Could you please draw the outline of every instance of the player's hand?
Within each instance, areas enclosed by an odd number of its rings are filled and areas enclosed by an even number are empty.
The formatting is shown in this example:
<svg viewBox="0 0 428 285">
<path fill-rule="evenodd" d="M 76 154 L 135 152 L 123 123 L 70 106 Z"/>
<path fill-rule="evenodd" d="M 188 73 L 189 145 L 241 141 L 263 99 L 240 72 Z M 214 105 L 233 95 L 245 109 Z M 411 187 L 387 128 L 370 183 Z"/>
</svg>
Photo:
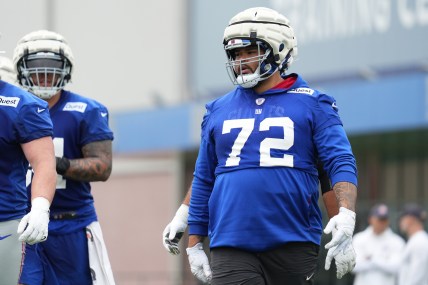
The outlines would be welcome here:
<svg viewBox="0 0 428 285">
<path fill-rule="evenodd" d="M 338 245 L 345 242 L 349 242 L 352 237 L 354 231 L 356 214 L 352 211 L 343 207 L 340 207 L 339 214 L 330 219 L 324 230 L 324 234 L 329 234 L 333 232 L 332 239 L 330 242 L 325 245 L 325 249 L 329 249 Z"/>
<path fill-rule="evenodd" d="M 354 268 L 356 264 L 356 254 L 352 244 L 352 237 L 348 242 L 348 240 L 343 243 L 333 247 L 329 249 L 326 259 L 325 264 L 325 269 L 328 270 L 330 269 L 331 261 L 335 258 L 336 270 L 337 279 L 341 279 L 346 273 L 351 272 Z"/>
<path fill-rule="evenodd" d="M 195 246 L 186 249 L 187 255 L 188 253 L 188 258 L 192 274 L 205 284 L 210 284 L 212 279 L 212 272 L 209 263 L 208 259 L 203 249 L 203 244 L 198 242 Z"/>
<path fill-rule="evenodd" d="M 25 242 L 31 245 L 40 242 L 47 240 L 48 234 L 49 212 L 50 202 L 45 198 L 41 197 L 37 197 L 32 200 L 32 205 L 31 210 L 28 214 L 23 217 L 18 226 L 17 233 L 20 234 L 19 239 L 20 241 Z"/>
<path fill-rule="evenodd" d="M 164 246 L 168 252 L 174 255 L 178 255 L 180 252 L 178 244 L 183 234 L 186 229 L 188 224 L 187 219 L 188 221 L 188 212 L 189 208 L 186 204 L 182 204 L 176 213 L 173 219 L 165 228 L 162 235 L 162 241 Z"/>
<path fill-rule="evenodd" d="M 354 230 L 356 213 L 343 207 L 340 207 L 339 214 L 331 218 L 324 230 L 326 234 L 332 233 L 332 240 L 324 246 L 328 251 L 325 264 L 325 269 L 329 270 L 332 259 L 336 259 L 337 271 L 337 278 L 340 279 L 345 274 L 353 269 L 355 265 L 355 252 L 352 245 L 352 237 Z"/>
</svg>

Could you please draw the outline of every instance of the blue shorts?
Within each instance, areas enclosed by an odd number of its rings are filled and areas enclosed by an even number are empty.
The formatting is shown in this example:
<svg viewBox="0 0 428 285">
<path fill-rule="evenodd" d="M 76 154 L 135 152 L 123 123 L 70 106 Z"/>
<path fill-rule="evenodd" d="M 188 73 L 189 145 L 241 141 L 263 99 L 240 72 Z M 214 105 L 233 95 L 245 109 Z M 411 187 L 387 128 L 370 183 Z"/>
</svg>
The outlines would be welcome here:
<svg viewBox="0 0 428 285">
<path fill-rule="evenodd" d="M 87 240 L 85 228 L 76 232 L 59 235 L 50 234 L 45 242 L 39 243 L 35 245 L 27 245 L 26 250 L 23 269 L 20 280 L 20 284 L 31 285 L 92 285 L 92 280 L 90 272 Z"/>
</svg>

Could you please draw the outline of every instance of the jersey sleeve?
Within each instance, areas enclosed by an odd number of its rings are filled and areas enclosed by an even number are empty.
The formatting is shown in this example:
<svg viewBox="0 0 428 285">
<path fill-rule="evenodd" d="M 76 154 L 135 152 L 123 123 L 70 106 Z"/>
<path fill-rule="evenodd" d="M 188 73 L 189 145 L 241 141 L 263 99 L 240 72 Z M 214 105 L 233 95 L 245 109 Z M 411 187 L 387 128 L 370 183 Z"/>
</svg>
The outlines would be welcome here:
<svg viewBox="0 0 428 285">
<path fill-rule="evenodd" d="M 41 102 L 39 103 L 27 104 L 23 106 L 20 110 L 19 115 L 15 124 L 15 130 L 18 142 L 22 143 L 26 143 L 36 139 L 49 136 L 53 136 L 53 127 L 48 108 L 47 104 L 42 104 L 46 102 Z"/>
<path fill-rule="evenodd" d="M 332 185 L 334 185 L 338 182 L 349 182 L 357 186 L 357 172 L 356 161 L 352 151 L 350 143 L 342 126 L 340 125 L 333 125 L 315 134 L 314 139 L 318 150 L 319 158 L 322 162 L 326 171 L 329 175 Z"/>
<path fill-rule="evenodd" d="M 107 108 L 100 106 L 102 107 L 97 107 L 89 110 L 85 112 L 85 116 L 82 125 L 81 142 L 82 146 L 92 142 L 106 140 L 113 140 L 113 133 L 109 127 L 109 116 Z"/>
<path fill-rule="evenodd" d="M 317 103 L 315 107 L 313 112 L 314 120 L 314 127 L 316 133 L 327 127 L 334 125 L 343 125 L 338 113 L 338 109 L 336 101 L 334 98 L 325 94 L 318 94 L 317 99 Z"/>
<path fill-rule="evenodd" d="M 190 204 L 188 221 L 189 227 L 189 234 L 192 234 L 204 236 L 208 236 L 208 222 L 209 218 L 208 207 L 208 203 L 215 180 L 215 169 L 217 162 L 214 143 L 211 138 L 209 124 L 210 114 L 210 109 L 207 104 L 207 112 L 204 117 L 202 124 L 201 141 L 198 156 L 195 167 L 194 176 L 192 184 L 192 192 Z"/>
</svg>

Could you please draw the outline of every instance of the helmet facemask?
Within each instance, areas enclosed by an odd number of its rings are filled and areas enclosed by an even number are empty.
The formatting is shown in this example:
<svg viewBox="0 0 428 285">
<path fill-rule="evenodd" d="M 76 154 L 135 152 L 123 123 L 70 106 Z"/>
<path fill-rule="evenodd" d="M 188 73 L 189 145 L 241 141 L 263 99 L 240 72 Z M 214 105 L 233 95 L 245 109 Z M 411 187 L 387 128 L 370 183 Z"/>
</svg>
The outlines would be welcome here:
<svg viewBox="0 0 428 285">
<path fill-rule="evenodd" d="M 17 63 L 18 79 L 21 85 L 29 91 L 38 97 L 45 100 L 49 99 L 56 95 L 69 82 L 72 66 L 69 60 L 64 55 L 52 52 L 37 52 L 24 55 L 21 60 Z"/>
<path fill-rule="evenodd" d="M 272 50 L 267 44 L 260 41 L 254 41 L 247 39 L 231 39 L 224 46 L 228 60 L 226 67 L 228 74 L 233 84 L 242 86 L 244 88 L 251 88 L 257 85 L 259 82 L 268 78 L 278 69 L 278 67 L 273 60 L 272 55 Z M 236 60 L 235 54 L 237 49 L 246 48 L 253 46 L 257 47 L 257 56 Z M 255 62 L 258 63 L 256 70 L 251 74 L 243 73 L 244 66 Z"/>
</svg>

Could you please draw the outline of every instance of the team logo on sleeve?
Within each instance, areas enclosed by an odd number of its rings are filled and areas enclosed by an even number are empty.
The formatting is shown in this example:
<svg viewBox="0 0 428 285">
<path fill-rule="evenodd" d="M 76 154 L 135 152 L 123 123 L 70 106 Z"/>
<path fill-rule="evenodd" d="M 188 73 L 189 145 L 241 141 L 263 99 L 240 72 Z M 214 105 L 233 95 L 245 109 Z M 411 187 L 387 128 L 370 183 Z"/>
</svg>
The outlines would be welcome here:
<svg viewBox="0 0 428 285">
<path fill-rule="evenodd" d="M 20 98 L 18 97 L 9 97 L 1 96 L 0 94 L 0 105 L 5 106 L 15 107 L 16 108 L 20 100 Z"/>
<path fill-rule="evenodd" d="M 82 102 L 69 102 L 64 106 L 63 111 L 75 111 L 83 113 L 85 112 L 87 105 L 86 103 Z"/>
<path fill-rule="evenodd" d="M 304 94 L 313 95 L 314 91 L 313 89 L 307 88 L 294 88 L 296 89 L 291 89 L 287 92 L 290 93 L 300 93 Z"/>
</svg>

